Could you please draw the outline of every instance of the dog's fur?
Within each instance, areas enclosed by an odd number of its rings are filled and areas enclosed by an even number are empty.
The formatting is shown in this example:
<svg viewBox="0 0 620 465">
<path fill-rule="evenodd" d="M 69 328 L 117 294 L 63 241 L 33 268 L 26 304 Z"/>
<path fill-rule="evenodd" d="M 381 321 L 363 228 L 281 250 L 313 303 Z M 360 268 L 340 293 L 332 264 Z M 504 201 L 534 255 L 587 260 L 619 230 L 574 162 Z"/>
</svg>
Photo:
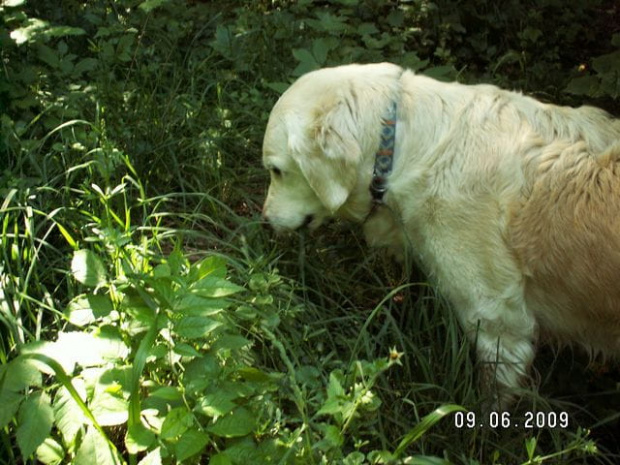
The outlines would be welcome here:
<svg viewBox="0 0 620 465">
<path fill-rule="evenodd" d="M 369 244 L 388 247 L 397 255 L 414 257 L 451 302 L 468 337 L 475 343 L 485 385 L 499 384 L 499 405 L 509 402 L 511 388 L 519 385 L 529 369 L 539 336 L 581 345 L 592 353 L 620 356 L 620 121 L 593 107 L 570 108 L 545 104 L 528 97 L 491 86 L 439 82 L 388 63 L 327 68 L 306 74 L 294 83 L 273 108 L 264 139 L 264 166 L 273 172 L 263 214 L 276 230 L 294 230 L 306 225 L 315 229 L 330 215 L 362 222 Z M 383 204 L 374 205 L 369 190 L 383 116 L 393 101 L 398 107 L 394 165 Z"/>
</svg>

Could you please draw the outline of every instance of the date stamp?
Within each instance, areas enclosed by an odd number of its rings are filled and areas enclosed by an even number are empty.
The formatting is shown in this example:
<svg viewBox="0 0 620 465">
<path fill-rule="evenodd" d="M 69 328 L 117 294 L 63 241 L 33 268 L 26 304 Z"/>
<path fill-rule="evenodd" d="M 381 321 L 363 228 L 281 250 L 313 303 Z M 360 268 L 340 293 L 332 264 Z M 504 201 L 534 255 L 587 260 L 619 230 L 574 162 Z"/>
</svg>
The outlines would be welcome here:
<svg viewBox="0 0 620 465">
<path fill-rule="evenodd" d="M 569 425 L 569 414 L 566 412 L 526 412 L 518 417 L 514 416 L 509 412 L 492 412 L 482 415 L 472 411 L 466 412 L 455 412 L 453 417 L 455 429 L 474 429 L 478 428 L 499 429 L 553 429 L 557 428 L 566 429 Z"/>
</svg>

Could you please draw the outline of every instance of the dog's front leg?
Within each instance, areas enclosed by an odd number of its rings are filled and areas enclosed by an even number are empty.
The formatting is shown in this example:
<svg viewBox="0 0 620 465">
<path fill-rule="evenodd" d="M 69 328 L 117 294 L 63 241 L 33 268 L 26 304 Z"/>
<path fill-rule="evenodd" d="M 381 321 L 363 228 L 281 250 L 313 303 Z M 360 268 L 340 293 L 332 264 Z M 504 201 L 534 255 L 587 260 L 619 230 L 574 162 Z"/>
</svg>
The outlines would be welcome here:
<svg viewBox="0 0 620 465">
<path fill-rule="evenodd" d="M 482 392 L 485 397 L 484 407 L 488 411 L 503 411 L 510 407 L 515 397 L 516 391 L 528 378 L 529 370 L 535 355 L 535 343 L 536 337 L 533 323 L 524 318 L 523 325 L 513 332 L 505 326 L 507 322 L 500 317 L 493 320 L 478 320 L 475 331 L 472 327 L 468 332 L 475 344 L 479 369 L 479 379 Z"/>
</svg>

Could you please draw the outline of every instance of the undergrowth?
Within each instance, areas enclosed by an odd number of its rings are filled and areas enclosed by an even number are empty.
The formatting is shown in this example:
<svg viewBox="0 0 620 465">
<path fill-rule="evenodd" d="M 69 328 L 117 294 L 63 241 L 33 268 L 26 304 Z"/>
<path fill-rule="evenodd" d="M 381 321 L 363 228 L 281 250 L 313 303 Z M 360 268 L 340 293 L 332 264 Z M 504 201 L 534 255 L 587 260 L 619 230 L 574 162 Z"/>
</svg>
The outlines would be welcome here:
<svg viewBox="0 0 620 465">
<path fill-rule="evenodd" d="M 567 428 L 484 427 L 458 425 L 456 412 L 480 412 L 481 401 L 476 386 L 475 361 L 449 308 L 415 269 L 401 269 L 363 245 L 357 231 L 335 222 L 317 235 L 275 239 L 260 223 L 260 208 L 268 177 L 259 169 L 262 132 L 272 104 L 291 78 L 317 66 L 388 59 L 437 76 L 510 83 L 570 102 L 577 96 L 596 100 L 613 109 L 617 101 L 617 30 L 610 29 L 613 3 L 601 1 L 554 16 L 557 42 L 546 33 L 545 15 L 558 11 L 558 2 L 542 0 L 526 14 L 528 24 L 511 19 L 525 7 L 513 1 L 501 12 L 489 2 L 359 2 L 351 0 L 286 2 L 188 2 L 182 6 L 166 0 L 67 2 L 8 0 L 1 4 L 0 156 L 3 163 L 0 174 L 0 463 L 211 463 L 215 465 L 249 463 L 402 463 L 451 464 L 615 463 L 614 451 L 606 451 L 620 405 L 603 365 L 589 370 L 573 358 L 546 352 L 538 364 L 540 392 L 526 387 L 511 417 L 522 424 L 529 411 L 570 414 Z M 580 49 L 579 62 L 567 63 L 585 27 L 575 20 L 579 17 L 603 26 L 588 35 L 589 56 Z"/>
</svg>

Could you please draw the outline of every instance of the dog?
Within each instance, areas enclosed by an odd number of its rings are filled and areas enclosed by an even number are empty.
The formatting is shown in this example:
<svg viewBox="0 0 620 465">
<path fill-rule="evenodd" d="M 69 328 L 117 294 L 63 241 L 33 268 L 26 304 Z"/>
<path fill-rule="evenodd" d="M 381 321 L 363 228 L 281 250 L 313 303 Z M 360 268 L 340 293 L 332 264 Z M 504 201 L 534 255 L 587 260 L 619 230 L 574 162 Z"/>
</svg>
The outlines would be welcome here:
<svg viewBox="0 0 620 465">
<path fill-rule="evenodd" d="M 263 163 L 271 177 L 262 216 L 277 231 L 293 231 L 302 228 L 316 229 L 330 216 L 362 223 L 368 244 L 387 248 L 401 260 L 412 257 L 451 304 L 467 337 L 475 346 L 480 379 L 498 409 L 513 402 L 515 389 L 526 380 L 539 340 L 583 346 L 591 355 L 620 356 L 620 121 L 600 109 L 586 106 L 573 108 L 545 104 L 522 94 L 493 86 L 441 82 L 388 63 L 328 67 L 303 75 L 282 95 L 270 113 L 263 144 Z"/>
</svg>

